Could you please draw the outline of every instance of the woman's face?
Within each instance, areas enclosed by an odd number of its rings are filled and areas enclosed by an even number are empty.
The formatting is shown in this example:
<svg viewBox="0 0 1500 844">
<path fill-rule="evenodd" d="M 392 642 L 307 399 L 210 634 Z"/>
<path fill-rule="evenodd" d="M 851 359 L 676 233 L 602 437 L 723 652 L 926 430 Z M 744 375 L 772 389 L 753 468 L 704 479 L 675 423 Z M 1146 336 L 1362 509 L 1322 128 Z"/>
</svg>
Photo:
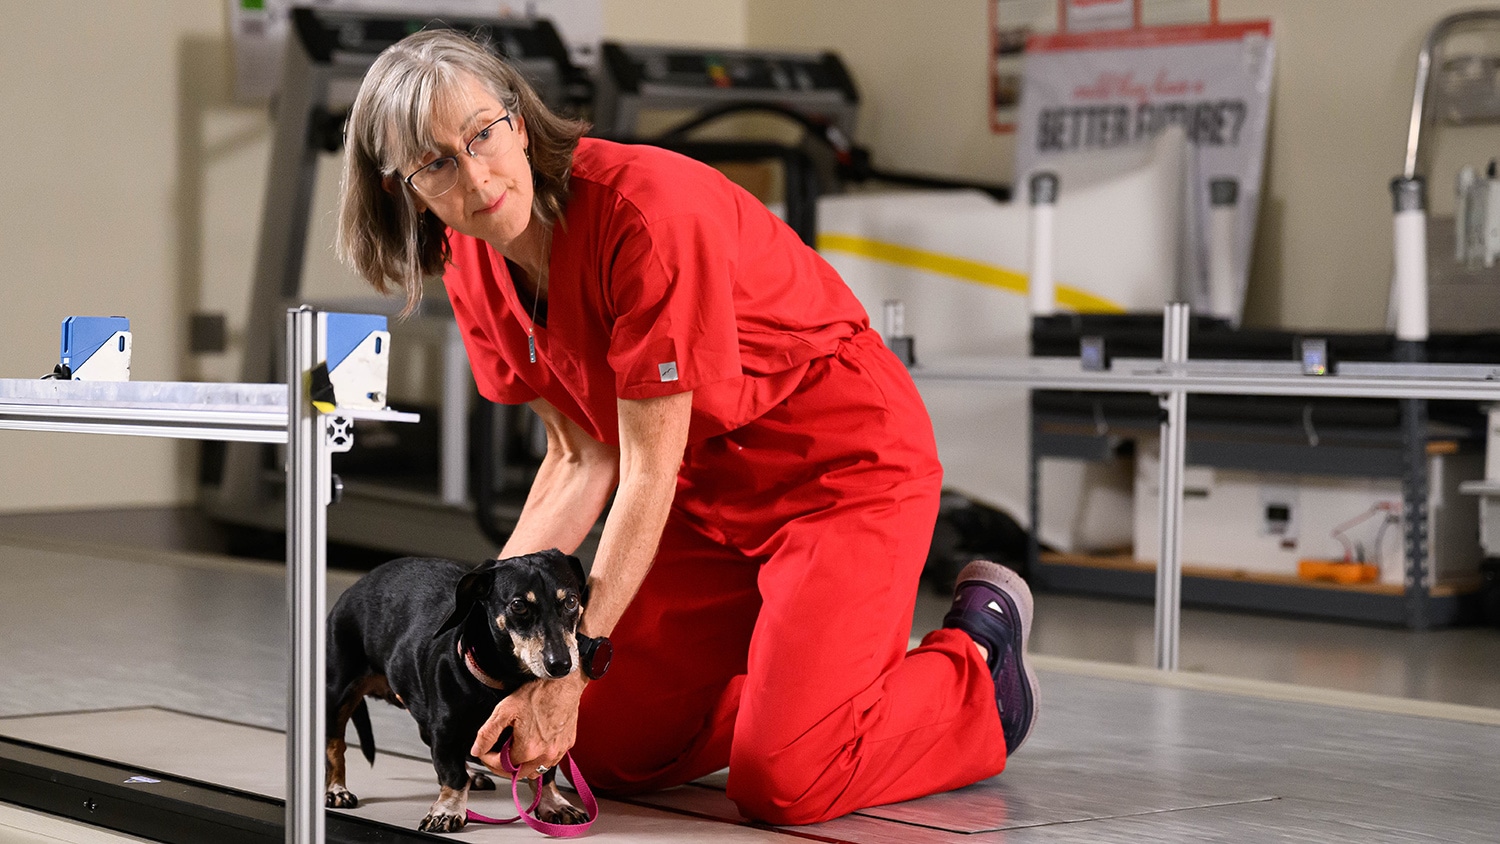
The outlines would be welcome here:
<svg viewBox="0 0 1500 844">
<path fill-rule="evenodd" d="M 437 196 L 424 195 L 421 191 L 412 191 L 419 210 L 430 210 L 453 230 L 487 241 L 503 254 L 526 231 L 531 219 L 533 181 L 526 153 L 528 141 L 521 115 L 511 113 L 477 79 L 466 77 L 444 107 L 440 107 L 434 121 L 433 151 L 401 170 L 403 178 L 443 157 L 453 157 L 433 169 L 456 167 L 456 179 L 452 187 Z M 476 142 L 476 135 L 484 131 L 485 138 Z M 495 123 L 509 114 L 511 120 Z"/>
</svg>

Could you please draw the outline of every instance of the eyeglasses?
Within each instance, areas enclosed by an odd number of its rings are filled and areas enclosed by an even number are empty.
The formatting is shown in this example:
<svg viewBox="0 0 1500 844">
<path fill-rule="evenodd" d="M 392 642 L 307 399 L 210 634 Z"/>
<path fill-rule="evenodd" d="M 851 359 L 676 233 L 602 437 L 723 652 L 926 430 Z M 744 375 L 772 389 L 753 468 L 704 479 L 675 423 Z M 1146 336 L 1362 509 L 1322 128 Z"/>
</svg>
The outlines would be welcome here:
<svg viewBox="0 0 1500 844">
<path fill-rule="evenodd" d="M 431 198 L 439 196 L 452 189 L 457 183 L 459 168 L 458 156 L 454 155 L 439 158 L 414 171 L 404 178 L 405 183 L 421 195 Z M 514 125 L 511 115 L 507 114 L 481 129 L 465 146 L 465 152 L 472 158 L 493 159 L 506 153 L 512 147 L 515 138 Z M 501 131 L 496 128 L 503 122 L 509 126 L 510 131 Z"/>
</svg>

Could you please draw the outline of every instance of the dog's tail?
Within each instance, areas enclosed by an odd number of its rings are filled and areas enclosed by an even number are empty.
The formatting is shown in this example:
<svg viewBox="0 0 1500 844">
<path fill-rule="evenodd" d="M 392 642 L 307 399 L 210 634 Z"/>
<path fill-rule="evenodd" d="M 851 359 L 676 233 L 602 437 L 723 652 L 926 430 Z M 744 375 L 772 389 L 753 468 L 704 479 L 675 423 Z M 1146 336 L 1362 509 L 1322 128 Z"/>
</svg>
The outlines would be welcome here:
<svg viewBox="0 0 1500 844">
<path fill-rule="evenodd" d="M 373 766 L 375 760 L 376 748 L 367 705 L 365 700 L 361 699 L 352 712 L 350 718 L 354 726 L 360 742 L 361 751 L 367 762 Z"/>
</svg>

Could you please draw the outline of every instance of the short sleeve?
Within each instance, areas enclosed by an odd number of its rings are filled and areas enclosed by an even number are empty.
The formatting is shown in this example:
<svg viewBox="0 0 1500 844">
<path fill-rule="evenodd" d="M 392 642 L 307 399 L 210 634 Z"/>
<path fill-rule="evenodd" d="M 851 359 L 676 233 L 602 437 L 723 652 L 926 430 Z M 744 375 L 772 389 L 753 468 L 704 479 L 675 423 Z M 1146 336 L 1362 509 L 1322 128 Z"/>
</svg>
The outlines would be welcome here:
<svg viewBox="0 0 1500 844">
<path fill-rule="evenodd" d="M 679 214 L 647 222 L 639 213 L 629 213 L 608 272 L 608 293 L 614 317 L 608 352 L 609 363 L 615 374 L 617 397 L 627 399 L 649 398 L 688 391 L 742 374 L 733 288 L 738 244 L 729 231 L 708 213 Z"/>
</svg>

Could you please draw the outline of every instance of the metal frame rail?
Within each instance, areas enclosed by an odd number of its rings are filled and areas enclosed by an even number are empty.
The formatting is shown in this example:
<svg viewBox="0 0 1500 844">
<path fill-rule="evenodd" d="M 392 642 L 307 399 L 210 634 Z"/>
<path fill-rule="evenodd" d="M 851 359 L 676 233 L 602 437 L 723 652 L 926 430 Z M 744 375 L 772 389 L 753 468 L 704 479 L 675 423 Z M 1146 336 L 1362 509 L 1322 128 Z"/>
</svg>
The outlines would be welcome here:
<svg viewBox="0 0 1500 844">
<path fill-rule="evenodd" d="M 316 312 L 308 308 L 287 310 L 288 379 L 286 385 L 158 382 L 94 382 L 0 379 L 0 430 L 48 431 L 281 444 L 287 445 L 287 573 L 291 659 L 288 697 L 286 835 L 288 844 L 320 844 L 325 840 L 323 746 L 326 590 L 326 510 L 334 495 L 330 456 L 353 445 L 348 420 L 357 418 L 414 423 L 418 415 L 390 410 L 339 409 L 333 414 L 322 414 L 313 407 L 307 385 L 316 352 Z"/>
<path fill-rule="evenodd" d="M 961 381 L 985 385 L 1099 392 L 1143 392 L 1157 395 L 1162 402 L 1160 513 L 1162 549 L 1157 569 L 1155 616 L 1156 667 L 1176 671 L 1180 626 L 1181 572 L 1181 520 L 1185 450 L 1182 446 L 1186 428 L 1185 397 L 1190 394 L 1332 397 L 1500 402 L 1500 365 L 1405 363 L 1341 365 L 1330 375 L 1286 375 L 1284 362 L 1190 360 L 1186 359 L 1187 309 L 1185 305 L 1169 305 L 1165 317 L 1163 361 L 1117 360 L 1107 371 L 1085 371 L 1079 358 L 986 358 L 914 367 L 911 372 L 918 381 Z M 1411 619 L 1424 619 L 1429 574 L 1425 557 L 1406 561 L 1406 595 Z M 1031 484 L 1038 482 L 1033 465 Z"/>
</svg>

